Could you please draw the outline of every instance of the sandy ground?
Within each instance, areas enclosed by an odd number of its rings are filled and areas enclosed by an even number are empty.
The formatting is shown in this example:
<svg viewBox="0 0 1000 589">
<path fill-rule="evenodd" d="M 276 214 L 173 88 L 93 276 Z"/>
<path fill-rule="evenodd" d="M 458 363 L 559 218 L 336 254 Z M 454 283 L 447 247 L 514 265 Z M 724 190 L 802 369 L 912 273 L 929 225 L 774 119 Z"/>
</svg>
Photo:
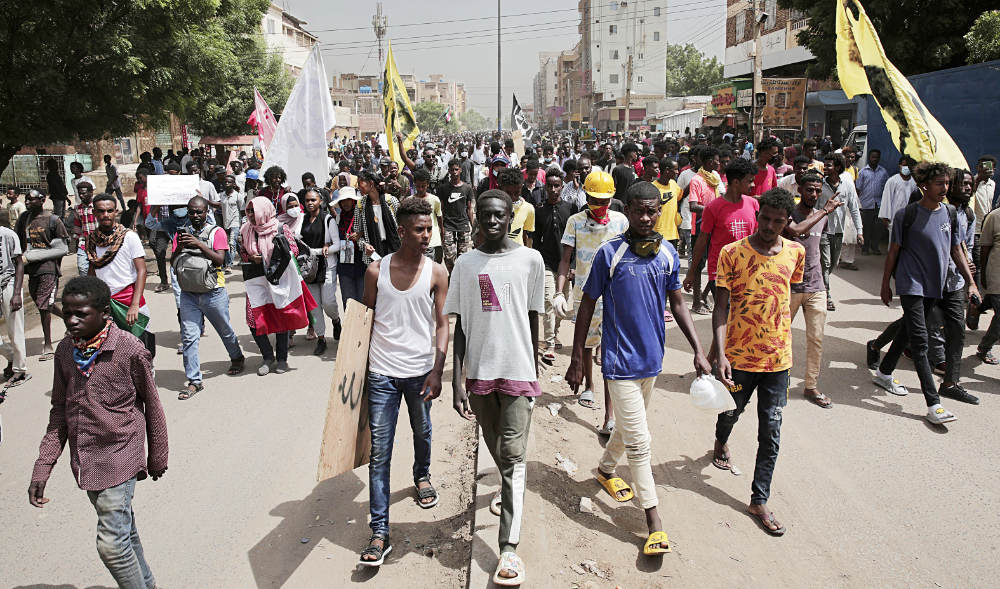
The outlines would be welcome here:
<svg viewBox="0 0 1000 589">
<path fill-rule="evenodd" d="M 908 397 L 892 397 L 871 384 L 861 344 L 901 314 L 896 302 L 890 310 L 876 301 L 882 258 L 858 257 L 861 272 L 837 271 L 832 281 L 839 309 L 828 317 L 820 388 L 833 397 L 835 408 L 825 411 L 801 399 L 804 350 L 803 318 L 793 323 L 796 360 L 770 505 L 789 532 L 782 538 L 767 537 L 745 513 L 756 450 L 756 417 L 752 410 L 741 419 L 730 442 L 739 477 L 709 464 L 715 416 L 694 409 L 686 395 L 692 375 L 691 353 L 674 323 L 668 326 L 668 350 L 649 413 L 661 514 L 674 551 L 657 561 L 639 555 L 646 524 L 636 503 L 615 504 L 592 479 L 602 448 L 595 429 L 603 412 L 575 405 L 566 384 L 550 380 L 566 370 L 572 324 L 564 323 L 560 337 L 567 347 L 540 377 L 545 391 L 536 408 L 529 451 L 528 490 L 521 548 L 531 587 L 662 587 L 669 586 L 833 587 L 995 587 L 998 573 L 996 460 L 989 451 L 997 411 L 1000 370 L 980 364 L 972 355 L 983 331 L 967 334 L 963 384 L 983 399 L 980 407 L 945 403 L 960 419 L 944 428 L 927 425 L 914 371 L 904 359 L 896 376 L 912 390 Z M 369 586 L 485 587 L 496 561 L 496 520 L 481 510 L 473 517 L 474 429 L 452 413 L 449 387 L 433 409 L 435 429 L 434 481 L 444 496 L 439 507 L 425 512 L 414 505 L 409 470 L 412 452 L 407 422 L 402 419 L 393 469 L 393 553 L 380 571 L 357 572 L 354 563 L 367 538 L 367 470 L 363 468 L 317 485 L 315 474 L 334 350 L 321 362 L 299 335 L 287 376 L 225 378 L 224 348 L 211 330 L 203 340 L 207 389 L 190 401 L 178 402 L 173 391 L 184 382 L 170 294 L 149 295 L 157 329 L 163 328 L 156 366 L 170 429 L 172 466 L 163 480 L 138 484 L 135 510 L 150 564 L 163 587 L 316 587 L 364 583 Z M 76 488 L 64 455 L 46 490 L 52 501 L 43 511 L 28 507 L 25 492 L 46 418 L 51 367 L 28 360 L 36 379 L 13 391 L 2 409 L 5 439 L 0 449 L 0 499 L 6 507 L 0 537 L 0 587 L 105 587 L 114 584 L 96 556 L 93 543 L 94 515 L 84 493 Z M 255 368 L 254 347 L 243 321 L 243 296 L 236 279 L 230 287 L 234 324 Z M 484 471 L 476 499 L 488 501 L 496 476 Z M 28 335 L 29 354 L 38 354 L 41 334 L 36 327 Z M 579 467 L 573 475 L 556 464 L 557 451 Z M 695 322 L 706 346 L 710 318 L 699 317 Z M 592 499 L 595 513 L 580 513 L 580 497 Z M 598 572 L 577 572 L 588 559 Z M 561 402 L 556 417 L 546 407 Z M 631 481 L 626 464 L 617 472 Z"/>
</svg>

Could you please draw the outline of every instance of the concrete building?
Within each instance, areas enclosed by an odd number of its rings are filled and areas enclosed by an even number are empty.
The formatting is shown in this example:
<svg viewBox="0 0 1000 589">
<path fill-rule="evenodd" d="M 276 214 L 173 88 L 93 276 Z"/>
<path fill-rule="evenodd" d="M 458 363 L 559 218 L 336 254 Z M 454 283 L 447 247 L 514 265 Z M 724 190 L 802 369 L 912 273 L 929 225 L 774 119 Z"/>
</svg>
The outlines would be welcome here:
<svg viewBox="0 0 1000 589">
<path fill-rule="evenodd" d="M 797 34 L 809 24 L 805 14 L 795 10 L 778 8 L 777 0 L 758 0 L 762 11 L 768 15 L 761 31 L 762 65 L 765 75 L 787 76 L 804 74 L 806 63 L 814 57 L 808 49 L 798 44 Z M 753 76 L 754 27 L 752 5 L 745 0 L 727 0 L 726 35 L 726 47 L 724 59 L 724 77 L 728 79 L 743 76 Z"/>
<path fill-rule="evenodd" d="M 304 29 L 305 21 L 294 16 L 272 1 L 262 18 L 261 29 L 265 40 L 270 50 L 281 54 L 287 69 L 292 75 L 297 77 L 304 65 L 312 48 L 320 39 Z"/>
<path fill-rule="evenodd" d="M 534 101 L 536 121 L 539 125 L 548 126 L 553 126 L 551 108 L 556 106 L 556 99 L 559 89 L 559 76 L 558 63 L 560 52 L 539 52 L 539 70 L 535 77 L 534 90 Z"/>
<path fill-rule="evenodd" d="M 466 110 L 466 92 L 463 83 L 445 80 L 443 74 L 431 74 L 428 80 L 421 80 L 416 83 L 416 103 L 425 102 L 434 102 L 450 107 L 454 115 L 463 114 Z"/>
<path fill-rule="evenodd" d="M 590 99 L 590 114 L 584 114 L 581 124 L 597 121 L 597 110 L 602 106 L 616 104 L 625 97 L 628 79 L 627 66 L 629 55 L 633 59 L 631 89 L 634 97 L 663 98 L 666 76 L 665 58 L 667 42 L 667 2 L 660 0 L 632 0 L 626 1 L 580 0 L 578 7 L 580 18 L 579 30 L 581 37 L 578 47 L 582 90 Z"/>
</svg>

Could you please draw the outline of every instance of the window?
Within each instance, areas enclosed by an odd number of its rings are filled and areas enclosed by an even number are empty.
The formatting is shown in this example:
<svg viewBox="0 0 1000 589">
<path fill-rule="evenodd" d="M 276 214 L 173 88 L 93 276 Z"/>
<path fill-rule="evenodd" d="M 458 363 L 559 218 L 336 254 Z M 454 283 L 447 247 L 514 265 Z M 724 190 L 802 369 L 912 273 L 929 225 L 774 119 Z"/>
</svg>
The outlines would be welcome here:
<svg viewBox="0 0 1000 589">
<path fill-rule="evenodd" d="M 275 21 L 272 19 L 267 19 L 267 32 L 270 34 L 275 34 Z"/>
<path fill-rule="evenodd" d="M 777 6 L 777 0 L 765 0 L 764 5 L 764 10 L 768 17 L 765 22 L 764 29 L 773 29 L 776 25 L 778 7 Z"/>
<path fill-rule="evenodd" d="M 653 41 L 659 41 L 660 39 L 660 34 L 658 31 L 654 31 L 653 34 Z"/>
<path fill-rule="evenodd" d="M 741 43 L 744 39 L 745 35 L 746 15 L 745 11 L 741 11 L 734 17 L 735 23 L 735 43 Z"/>
<path fill-rule="evenodd" d="M 640 83 L 644 81 L 644 79 L 643 75 L 638 75 L 637 80 Z"/>
<path fill-rule="evenodd" d="M 619 58 L 619 51 L 616 49 L 612 49 L 609 55 L 609 58 L 613 60 L 618 60 Z"/>
<path fill-rule="evenodd" d="M 618 74 L 610 74 L 609 77 L 609 83 L 612 84 L 618 84 L 619 82 L 619 78 Z"/>
<path fill-rule="evenodd" d="M 643 58 L 643 53 L 638 53 L 637 58 L 640 60 L 644 59 Z"/>
<path fill-rule="evenodd" d="M 609 34 L 616 34 L 618 30 L 618 29 L 617 25 L 613 24 L 609 26 Z"/>
<path fill-rule="evenodd" d="M 613 1 L 609 3 L 609 6 L 610 10 L 615 11 L 618 9 L 618 3 L 617 1 Z"/>
<path fill-rule="evenodd" d="M 653 11 L 653 15 L 654 17 L 658 17 L 661 16 L 661 11 L 660 7 L 654 7 Z"/>
</svg>

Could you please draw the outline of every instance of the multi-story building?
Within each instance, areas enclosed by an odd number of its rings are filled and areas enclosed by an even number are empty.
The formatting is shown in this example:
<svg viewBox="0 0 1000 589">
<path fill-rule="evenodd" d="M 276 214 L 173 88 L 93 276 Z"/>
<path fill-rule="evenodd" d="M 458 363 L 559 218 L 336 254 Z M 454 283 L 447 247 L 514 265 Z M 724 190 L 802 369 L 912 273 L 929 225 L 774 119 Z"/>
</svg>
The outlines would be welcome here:
<svg viewBox="0 0 1000 589">
<path fill-rule="evenodd" d="M 416 102 L 433 102 L 449 106 L 454 114 L 463 114 L 466 110 L 466 93 L 463 83 L 445 80 L 442 74 L 431 74 L 428 80 L 421 80 L 416 83 Z"/>
<path fill-rule="evenodd" d="M 535 77 L 534 90 L 534 100 L 536 123 L 554 127 L 554 118 L 552 110 L 556 105 L 559 88 L 559 76 L 558 63 L 560 52 L 539 52 L 539 70 Z"/>
<path fill-rule="evenodd" d="M 632 60 L 631 94 L 638 99 L 663 96 L 666 82 L 667 0 L 630 0 L 626 1 L 580 0 L 578 7 L 581 19 L 579 29 L 581 37 L 578 47 L 582 90 L 590 99 L 590 113 L 583 113 L 583 123 L 593 123 L 598 119 L 597 110 L 604 106 L 618 103 L 625 97 L 629 81 L 627 65 L 630 55 Z"/>
<path fill-rule="evenodd" d="M 293 76 L 297 76 L 304 66 L 312 48 L 319 41 L 317 37 L 303 28 L 307 22 L 294 16 L 272 1 L 261 20 L 261 30 L 270 51 L 280 53 L 287 69 Z"/>
<path fill-rule="evenodd" d="M 814 58 L 812 54 L 806 47 L 798 45 L 797 34 L 809 24 L 804 13 L 791 9 L 778 8 L 777 0 L 759 0 L 758 14 L 767 14 L 761 29 L 762 67 L 765 75 L 804 75 L 806 63 Z M 754 30 L 755 26 L 751 2 L 747 0 L 727 0 L 726 35 L 726 47 L 724 61 L 724 78 L 731 78 L 753 75 Z"/>
</svg>

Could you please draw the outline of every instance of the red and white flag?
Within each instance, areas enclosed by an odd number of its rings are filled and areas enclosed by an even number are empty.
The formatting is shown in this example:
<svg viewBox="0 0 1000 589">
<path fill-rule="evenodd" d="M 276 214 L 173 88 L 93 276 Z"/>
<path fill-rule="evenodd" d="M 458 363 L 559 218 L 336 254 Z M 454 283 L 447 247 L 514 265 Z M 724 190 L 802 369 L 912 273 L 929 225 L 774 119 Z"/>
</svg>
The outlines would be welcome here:
<svg viewBox="0 0 1000 589">
<path fill-rule="evenodd" d="M 246 272 L 244 276 L 244 285 L 255 325 L 257 334 L 268 334 L 306 328 L 309 322 L 308 313 L 318 305 L 306 286 L 297 264 L 293 258 L 281 275 L 277 284 L 270 284 L 264 275 L 250 277 Z"/>
<path fill-rule="evenodd" d="M 247 124 L 255 127 L 260 138 L 262 152 L 266 154 L 267 149 L 271 142 L 275 134 L 278 124 L 276 118 L 259 91 L 255 87 L 255 108 L 248 119 Z"/>
</svg>

